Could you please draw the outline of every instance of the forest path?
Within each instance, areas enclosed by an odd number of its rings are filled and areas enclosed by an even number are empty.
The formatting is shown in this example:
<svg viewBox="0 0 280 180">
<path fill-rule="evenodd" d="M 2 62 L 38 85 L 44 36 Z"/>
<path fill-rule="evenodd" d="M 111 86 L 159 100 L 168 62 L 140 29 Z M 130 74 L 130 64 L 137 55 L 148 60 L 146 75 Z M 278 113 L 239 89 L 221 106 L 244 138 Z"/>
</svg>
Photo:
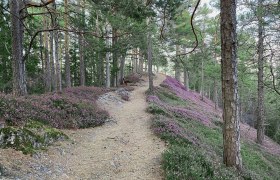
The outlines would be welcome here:
<svg viewBox="0 0 280 180">
<path fill-rule="evenodd" d="M 158 179 L 163 179 L 162 173 L 163 173 L 160 167 L 161 155 L 165 148 L 165 144 L 158 138 L 154 135 L 150 128 L 151 115 L 145 112 L 147 106 L 145 92 L 148 87 L 147 80 L 135 88 L 131 95 L 131 100 L 120 105 L 115 102 L 106 102 L 101 104 L 110 114 L 113 120 L 102 126 L 94 128 L 74 131 L 65 131 L 75 143 L 74 147 L 68 150 L 69 153 L 65 153 L 63 157 L 56 154 L 50 159 L 60 164 L 64 164 L 67 170 L 65 170 L 71 174 L 64 174 L 57 178 L 62 179 L 116 179 L 114 180 L 125 179 L 129 180 L 138 179 L 143 179 L 147 180 Z M 165 75 L 158 75 L 154 82 L 157 87 L 164 79 Z"/>
</svg>

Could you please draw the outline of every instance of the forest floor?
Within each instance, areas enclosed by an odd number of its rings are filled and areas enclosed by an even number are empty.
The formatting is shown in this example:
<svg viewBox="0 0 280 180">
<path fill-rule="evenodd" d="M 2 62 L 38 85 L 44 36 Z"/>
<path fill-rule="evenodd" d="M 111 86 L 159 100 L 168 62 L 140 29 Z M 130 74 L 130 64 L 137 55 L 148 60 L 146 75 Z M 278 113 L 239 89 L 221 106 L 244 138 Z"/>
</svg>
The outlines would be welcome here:
<svg viewBox="0 0 280 180">
<path fill-rule="evenodd" d="M 147 80 L 135 86 L 135 90 L 131 92 L 131 96 L 130 101 L 122 101 L 115 92 L 106 93 L 107 98 L 102 98 L 98 103 L 110 113 L 111 117 L 105 125 L 98 127 L 86 129 L 72 130 L 63 131 L 70 137 L 70 141 L 61 142 L 51 147 L 45 152 L 37 153 L 33 156 L 23 155 L 20 151 L 16 151 L 11 149 L 0 149 L 0 161 L 7 171 L 6 175 L 11 176 L 3 179 L 13 179 L 16 177 L 19 179 L 96 179 L 125 179 L 129 180 L 136 179 L 163 179 L 163 173 L 160 167 L 161 157 L 162 152 L 166 149 L 164 143 L 154 135 L 150 128 L 151 115 L 145 112 L 147 105 L 145 92 L 148 86 Z M 154 82 L 155 85 L 159 85 L 164 79 L 165 75 L 157 75 Z"/>
</svg>

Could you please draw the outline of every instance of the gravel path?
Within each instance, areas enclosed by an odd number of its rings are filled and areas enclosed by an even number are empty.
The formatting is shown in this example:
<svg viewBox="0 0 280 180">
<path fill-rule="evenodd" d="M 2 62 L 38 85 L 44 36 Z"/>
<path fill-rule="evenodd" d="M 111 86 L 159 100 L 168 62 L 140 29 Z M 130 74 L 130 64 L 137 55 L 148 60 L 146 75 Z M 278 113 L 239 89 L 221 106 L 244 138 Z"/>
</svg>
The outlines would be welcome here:
<svg viewBox="0 0 280 180">
<path fill-rule="evenodd" d="M 72 141 L 63 142 L 52 147 L 47 151 L 32 157 L 22 155 L 22 153 L 10 150 L 0 150 L 0 161 L 5 161 L 4 165 L 17 161 L 17 170 L 13 170 L 12 165 L 8 166 L 10 171 L 19 179 L 57 179 L 61 180 L 66 179 L 78 179 L 119 180 L 124 179 L 128 180 L 141 179 L 146 180 L 163 179 L 163 173 L 160 167 L 161 158 L 161 154 L 165 149 L 165 144 L 153 134 L 150 128 L 151 116 L 145 112 L 147 105 L 144 94 L 147 89 L 147 81 L 135 87 L 135 90 L 131 92 L 131 100 L 127 102 L 120 99 L 116 93 L 108 94 L 98 103 L 106 109 L 107 109 L 112 117 L 106 124 L 100 127 L 71 131 L 69 130 L 65 131 Z M 164 75 L 159 75 L 153 84 L 158 85 L 164 80 Z M 13 161 L 8 156 L 9 152 L 14 159 Z M 6 155 L 1 157 L 1 153 Z"/>
</svg>

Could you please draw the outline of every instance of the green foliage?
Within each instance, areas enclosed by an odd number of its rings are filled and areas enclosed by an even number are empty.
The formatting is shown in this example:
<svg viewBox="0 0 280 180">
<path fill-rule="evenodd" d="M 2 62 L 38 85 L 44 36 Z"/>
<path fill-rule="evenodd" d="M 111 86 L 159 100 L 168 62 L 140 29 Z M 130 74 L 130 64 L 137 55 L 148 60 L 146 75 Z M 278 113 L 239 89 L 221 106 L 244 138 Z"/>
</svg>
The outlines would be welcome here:
<svg viewBox="0 0 280 180">
<path fill-rule="evenodd" d="M 163 108 L 162 108 L 155 104 L 149 104 L 147 109 L 145 110 L 148 112 L 152 114 L 165 115 L 171 116 L 167 113 L 166 114 L 166 110 Z"/>
<path fill-rule="evenodd" d="M 199 149 L 194 147 L 190 145 L 183 145 L 185 146 L 179 145 L 172 145 L 163 155 L 163 167 L 165 170 L 166 175 L 166 179 L 170 180 L 191 179 L 196 179 L 213 178 L 214 176 L 214 170 L 212 166 L 210 161 L 205 158 L 205 157 Z"/>
<path fill-rule="evenodd" d="M 160 99 L 164 102 L 167 102 L 173 105 L 178 106 L 185 106 L 189 103 L 185 100 L 181 99 L 172 92 L 169 91 L 165 88 L 160 88 L 160 89 L 156 91 L 156 94 L 159 98 Z"/>
</svg>

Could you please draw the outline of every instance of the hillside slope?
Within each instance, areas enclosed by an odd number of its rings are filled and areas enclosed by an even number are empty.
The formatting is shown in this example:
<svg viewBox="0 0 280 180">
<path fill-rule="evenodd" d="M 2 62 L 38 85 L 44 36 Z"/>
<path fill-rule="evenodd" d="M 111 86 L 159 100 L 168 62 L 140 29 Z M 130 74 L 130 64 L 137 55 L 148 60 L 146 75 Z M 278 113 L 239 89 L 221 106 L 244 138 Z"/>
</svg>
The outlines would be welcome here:
<svg viewBox="0 0 280 180">
<path fill-rule="evenodd" d="M 147 111 L 155 115 L 152 128 L 156 134 L 170 144 L 167 151 L 163 154 L 163 165 L 165 172 L 166 179 L 202 179 L 200 178 L 210 179 L 279 179 L 280 159 L 280 146 L 266 136 L 263 147 L 255 143 L 256 133 L 255 129 L 245 124 L 241 124 L 242 143 L 241 147 L 244 169 L 241 174 L 233 169 L 224 167 L 222 160 L 223 151 L 222 140 L 222 128 L 223 124 L 221 119 L 222 111 L 219 109 L 216 110 L 213 102 L 206 98 L 202 100 L 200 94 L 192 91 L 187 91 L 183 85 L 171 77 L 167 77 L 159 87 L 157 87 L 154 94 L 146 97 L 149 104 Z"/>
</svg>

